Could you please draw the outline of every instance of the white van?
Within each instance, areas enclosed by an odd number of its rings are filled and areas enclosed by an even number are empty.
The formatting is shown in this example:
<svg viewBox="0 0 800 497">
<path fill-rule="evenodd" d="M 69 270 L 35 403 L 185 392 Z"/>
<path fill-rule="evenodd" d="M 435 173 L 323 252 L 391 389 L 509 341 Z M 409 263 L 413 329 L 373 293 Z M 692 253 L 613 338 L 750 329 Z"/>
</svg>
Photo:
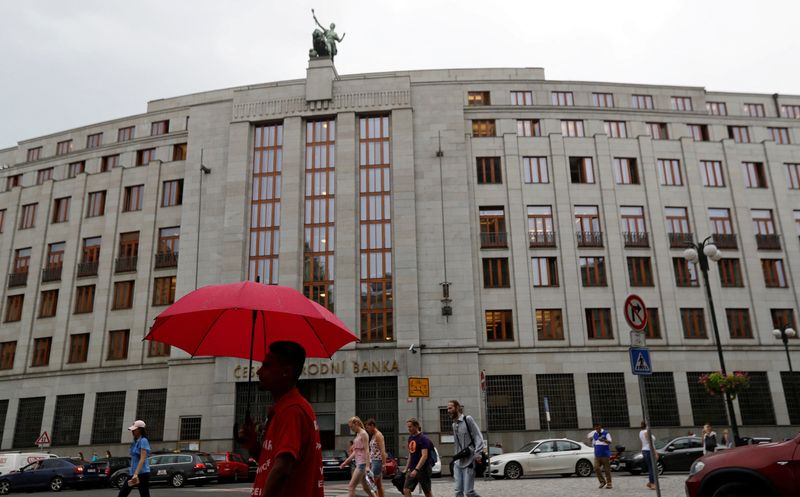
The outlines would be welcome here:
<svg viewBox="0 0 800 497">
<path fill-rule="evenodd" d="M 54 454 L 42 452 L 5 452 L 0 454 L 0 474 L 4 474 L 15 471 L 32 462 L 48 458 L 55 458 L 60 457 Z"/>
</svg>

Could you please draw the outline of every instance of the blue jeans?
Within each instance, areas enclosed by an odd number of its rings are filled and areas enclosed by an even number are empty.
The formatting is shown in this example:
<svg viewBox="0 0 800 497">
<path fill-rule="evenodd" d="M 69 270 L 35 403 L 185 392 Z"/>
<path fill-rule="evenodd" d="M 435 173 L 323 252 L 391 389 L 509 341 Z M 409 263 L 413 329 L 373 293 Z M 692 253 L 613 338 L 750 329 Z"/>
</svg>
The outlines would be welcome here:
<svg viewBox="0 0 800 497">
<path fill-rule="evenodd" d="M 465 468 L 460 468 L 457 462 L 453 467 L 455 483 L 455 497 L 480 497 L 478 493 L 474 491 L 474 483 L 475 477 L 474 462 Z"/>
<path fill-rule="evenodd" d="M 651 459 L 651 452 L 647 450 L 643 450 L 642 453 L 648 472 L 648 480 L 650 484 L 654 484 L 655 480 L 654 470 Z"/>
</svg>

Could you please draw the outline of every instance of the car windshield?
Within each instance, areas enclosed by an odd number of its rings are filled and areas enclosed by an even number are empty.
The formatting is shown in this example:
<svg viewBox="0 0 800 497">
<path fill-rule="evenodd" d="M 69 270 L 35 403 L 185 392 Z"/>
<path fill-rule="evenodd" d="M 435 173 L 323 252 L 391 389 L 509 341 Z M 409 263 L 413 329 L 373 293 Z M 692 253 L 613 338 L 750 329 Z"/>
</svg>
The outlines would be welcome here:
<svg viewBox="0 0 800 497">
<path fill-rule="evenodd" d="M 669 442 L 669 440 L 656 440 L 655 445 L 656 449 L 663 449 Z"/>
<path fill-rule="evenodd" d="M 518 452 L 529 452 L 541 442 L 539 441 L 533 441 L 526 444 L 519 449 Z"/>
<path fill-rule="evenodd" d="M 322 457 L 325 458 L 333 458 L 340 457 L 342 451 L 336 450 L 323 450 L 322 453 Z"/>
<path fill-rule="evenodd" d="M 214 458 L 209 454 L 198 454 L 199 459 L 204 463 L 209 464 L 213 464 L 214 462 Z M 223 459 L 224 461 L 224 457 L 223 455 Z"/>
<path fill-rule="evenodd" d="M 213 454 L 212 456 L 215 461 L 225 461 L 226 457 L 225 454 Z"/>
</svg>

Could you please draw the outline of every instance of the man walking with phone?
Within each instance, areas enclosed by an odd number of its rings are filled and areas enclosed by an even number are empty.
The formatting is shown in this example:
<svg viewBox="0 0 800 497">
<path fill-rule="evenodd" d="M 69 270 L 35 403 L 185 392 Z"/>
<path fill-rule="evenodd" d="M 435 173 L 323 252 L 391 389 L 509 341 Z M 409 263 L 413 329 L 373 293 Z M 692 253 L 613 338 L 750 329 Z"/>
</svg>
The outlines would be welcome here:
<svg viewBox="0 0 800 497">
<path fill-rule="evenodd" d="M 586 437 L 591 440 L 595 455 L 595 463 L 594 467 L 599 483 L 599 488 L 603 488 L 612 489 L 612 483 L 610 465 L 610 445 L 612 438 L 610 434 L 604 429 L 600 423 L 595 423 L 593 432 L 592 430 Z"/>
<path fill-rule="evenodd" d="M 481 497 L 474 489 L 475 473 L 476 465 L 481 462 L 485 445 L 480 429 L 472 417 L 463 414 L 463 406 L 456 400 L 450 400 L 447 406 L 448 413 L 453 421 L 452 425 L 454 438 L 454 451 L 453 475 L 455 482 L 455 497 Z"/>
</svg>

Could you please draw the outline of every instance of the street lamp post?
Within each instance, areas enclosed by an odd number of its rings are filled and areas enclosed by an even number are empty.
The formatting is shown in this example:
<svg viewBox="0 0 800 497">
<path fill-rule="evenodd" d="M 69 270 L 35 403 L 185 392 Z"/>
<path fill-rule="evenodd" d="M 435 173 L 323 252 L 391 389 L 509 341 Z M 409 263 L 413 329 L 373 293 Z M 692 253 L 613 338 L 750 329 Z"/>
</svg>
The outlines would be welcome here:
<svg viewBox="0 0 800 497">
<path fill-rule="evenodd" d="M 794 372 L 793 371 L 790 355 L 789 353 L 788 340 L 796 335 L 796 331 L 787 324 L 782 326 L 781 328 L 775 329 L 773 330 L 773 334 L 776 338 L 780 338 L 782 340 L 785 350 L 790 373 Z"/>
<path fill-rule="evenodd" d="M 719 333 L 716 315 L 712 296 L 708 279 L 709 259 L 716 262 L 721 259 L 721 253 L 713 243 L 711 235 L 699 243 L 692 243 L 684 252 L 684 257 L 688 262 L 698 263 L 701 270 L 706 291 L 706 298 L 710 311 L 714 336 L 722 375 L 727 377 L 727 374 Z M 730 393 L 726 390 L 725 395 L 725 400 L 732 433 L 735 446 L 740 444 L 740 440 L 737 419 Z"/>
</svg>

